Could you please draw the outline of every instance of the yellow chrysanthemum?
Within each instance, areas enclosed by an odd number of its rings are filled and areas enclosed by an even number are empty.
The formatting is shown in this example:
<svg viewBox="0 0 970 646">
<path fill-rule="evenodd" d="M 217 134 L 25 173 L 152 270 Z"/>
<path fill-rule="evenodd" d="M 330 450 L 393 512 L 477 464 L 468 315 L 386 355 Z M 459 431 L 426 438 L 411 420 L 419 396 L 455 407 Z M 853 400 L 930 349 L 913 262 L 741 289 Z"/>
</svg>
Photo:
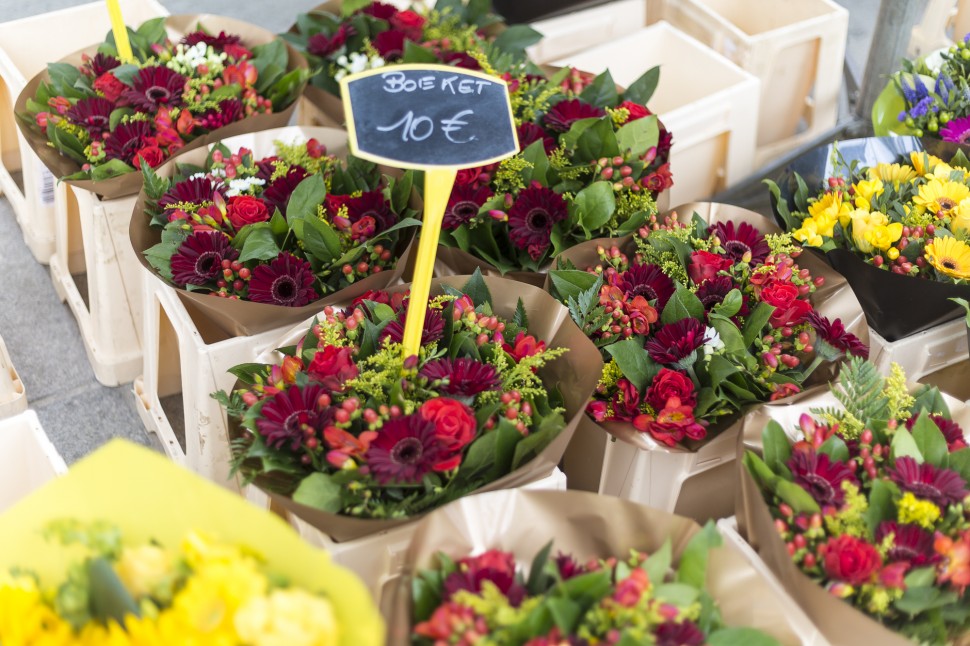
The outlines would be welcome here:
<svg viewBox="0 0 970 646">
<path fill-rule="evenodd" d="M 911 162 L 916 174 L 920 176 L 924 176 L 932 173 L 937 165 L 946 163 L 940 158 L 929 154 L 923 151 L 915 151 L 910 153 Z"/>
<path fill-rule="evenodd" d="M 329 646 L 339 643 L 338 624 L 331 605 L 326 599 L 312 595 L 302 590 L 289 590 L 275 590 L 269 596 L 254 599 L 239 609 L 235 616 L 235 626 L 240 639 L 249 646 Z"/>
<path fill-rule="evenodd" d="M 125 547 L 114 567 L 115 571 L 126 588 L 135 598 L 139 598 L 152 595 L 158 587 L 171 578 L 174 566 L 174 560 L 171 552 L 154 545 L 144 545 L 136 547 Z"/>
<path fill-rule="evenodd" d="M 842 193 L 837 191 L 833 191 L 825 194 L 809 205 L 808 210 L 810 216 L 816 219 L 821 233 L 826 227 L 826 223 L 831 222 L 833 227 L 835 221 L 842 221 L 843 226 L 847 226 L 848 216 L 851 211 L 851 205 L 843 201 Z M 820 234 L 831 236 L 831 232 L 826 234 L 824 232 Z M 825 218 L 820 221 L 819 218 Z"/>
<path fill-rule="evenodd" d="M 894 242 L 898 241 L 902 235 L 903 225 L 900 223 L 892 223 L 887 225 L 877 225 L 870 228 L 865 235 L 866 240 L 875 248 L 884 251 L 890 248 Z"/>
<path fill-rule="evenodd" d="M 955 232 L 970 232 L 970 197 L 961 201 L 956 208 L 951 214 L 950 229 Z"/>
<path fill-rule="evenodd" d="M 853 185 L 854 193 L 854 204 L 857 209 L 871 210 L 871 204 L 873 199 L 884 192 L 884 186 L 882 181 L 877 177 L 872 179 L 860 181 Z"/>
<path fill-rule="evenodd" d="M 970 247 L 965 243 L 950 236 L 936 238 L 924 248 L 924 253 L 926 258 L 938 271 L 953 278 L 966 279 L 970 278 Z"/>
<path fill-rule="evenodd" d="M 897 187 L 902 183 L 908 182 L 914 179 L 918 176 L 916 171 L 911 167 L 907 165 L 880 163 L 873 167 L 870 167 L 868 175 L 870 180 L 878 179 L 884 182 L 890 183 Z"/>
<path fill-rule="evenodd" d="M 852 239 L 857 248 L 864 253 L 871 253 L 874 247 L 866 236 L 873 227 L 887 225 L 888 219 L 886 215 L 879 212 L 870 212 L 864 209 L 857 209 L 850 214 Z"/>
<path fill-rule="evenodd" d="M 41 593 L 33 580 L 27 577 L 14 577 L 0 576 L 0 643 L 5 645 L 26 644 L 42 646 L 58 646 L 70 643 L 72 632 L 70 625 L 60 619 L 51 607 L 44 603 Z"/>
<path fill-rule="evenodd" d="M 925 184 L 919 187 L 918 195 L 912 199 L 920 212 L 929 212 L 939 217 L 949 217 L 952 212 L 962 200 L 970 196 L 970 188 L 961 183 L 941 180 L 937 178 L 933 178 Z"/>
<path fill-rule="evenodd" d="M 940 509 L 932 502 L 925 500 L 918 499 L 915 495 L 910 492 L 905 492 L 897 504 L 898 519 L 899 523 L 916 524 L 928 530 L 932 530 L 935 522 L 940 518 Z"/>
</svg>

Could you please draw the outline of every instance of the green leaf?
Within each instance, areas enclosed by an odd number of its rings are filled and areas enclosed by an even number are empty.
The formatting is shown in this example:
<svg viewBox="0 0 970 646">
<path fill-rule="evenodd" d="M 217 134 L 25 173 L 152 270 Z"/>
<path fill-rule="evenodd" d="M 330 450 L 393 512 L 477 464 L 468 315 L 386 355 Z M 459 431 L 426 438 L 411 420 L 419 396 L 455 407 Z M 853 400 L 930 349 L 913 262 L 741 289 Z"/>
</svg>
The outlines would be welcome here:
<svg viewBox="0 0 970 646">
<path fill-rule="evenodd" d="M 924 459 L 915 440 L 909 431 L 904 428 L 898 428 L 895 432 L 891 443 L 890 454 L 894 460 L 901 457 L 911 457 L 919 463 L 923 463 Z"/>
<path fill-rule="evenodd" d="M 850 456 L 848 448 L 844 441 L 837 435 L 832 435 L 819 447 L 818 452 L 827 455 L 834 460 L 842 462 L 847 462 Z"/>
<path fill-rule="evenodd" d="M 927 462 L 935 466 L 946 466 L 947 457 L 949 452 L 946 439 L 938 427 L 927 414 L 920 414 L 910 432 L 920 453 Z"/>
<path fill-rule="evenodd" d="M 592 82 L 584 88 L 580 95 L 580 99 L 586 102 L 601 108 L 612 107 L 616 105 L 619 101 L 619 96 L 616 88 L 616 84 L 608 69 L 594 78 Z"/>
<path fill-rule="evenodd" d="M 696 601 L 700 594 L 701 590 L 693 585 L 682 583 L 658 583 L 654 589 L 654 595 L 658 600 L 683 608 L 688 607 Z"/>
<path fill-rule="evenodd" d="M 741 370 L 739 367 L 721 355 L 715 354 L 710 357 L 707 369 L 708 374 L 712 383 L 716 389 L 720 386 L 726 383 L 727 379 Z"/>
<path fill-rule="evenodd" d="M 785 502 L 789 504 L 796 513 L 816 513 L 820 512 L 820 508 L 817 502 L 801 487 L 793 482 L 780 479 L 775 484 L 775 493 Z"/>
<path fill-rule="evenodd" d="M 657 145 L 659 137 L 658 121 L 656 116 L 649 116 L 626 123 L 617 132 L 617 142 L 621 151 L 630 150 L 633 158 L 640 158 L 652 147 Z"/>
<path fill-rule="evenodd" d="M 743 304 L 743 299 L 740 290 L 735 288 L 730 290 L 723 300 L 712 308 L 711 312 L 729 318 L 735 316 L 740 310 Z"/>
<path fill-rule="evenodd" d="M 774 473 L 783 473 L 791 456 L 791 442 L 781 425 L 776 420 L 770 420 L 762 432 L 763 454 L 764 461 Z"/>
<path fill-rule="evenodd" d="M 280 253 L 280 249 L 276 241 L 269 223 L 263 222 L 248 226 L 250 231 L 245 240 L 240 251 L 239 262 L 245 262 L 251 260 L 271 260 L 277 258 Z"/>
<path fill-rule="evenodd" d="M 269 222 L 272 233 L 278 239 L 283 240 L 290 229 L 286 219 L 283 217 L 278 208 L 276 208 Z"/>
<path fill-rule="evenodd" d="M 659 65 L 648 70 L 631 84 L 624 93 L 623 99 L 645 106 L 646 106 L 651 98 L 659 82 L 660 72 Z"/>
<path fill-rule="evenodd" d="M 532 562 L 529 573 L 526 586 L 530 595 L 538 595 L 544 591 L 542 584 L 544 576 L 544 569 L 547 562 L 554 542 L 550 540 L 536 555 Z"/>
<path fill-rule="evenodd" d="M 114 620 L 123 625 L 126 615 L 141 616 L 139 607 L 116 573 L 109 560 L 103 557 L 97 557 L 87 562 L 91 613 L 93 617 L 102 621 Z"/>
<path fill-rule="evenodd" d="M 406 172 L 401 178 L 391 180 L 390 200 L 392 210 L 396 213 L 402 213 L 408 206 L 411 197 L 413 185 L 413 173 Z"/>
<path fill-rule="evenodd" d="M 710 550 L 722 545 L 722 539 L 713 521 L 708 521 L 702 529 L 690 539 L 681 556 L 677 569 L 677 581 L 699 589 L 706 588 L 706 583 L 708 559 Z"/>
<path fill-rule="evenodd" d="M 424 47 L 413 41 L 408 40 L 404 40 L 404 51 L 400 63 L 441 63 L 440 59 L 429 49 Z"/>
<path fill-rule="evenodd" d="M 909 588 L 904 592 L 902 597 L 893 604 L 895 608 L 912 616 L 953 603 L 958 599 L 956 592 L 943 593 L 935 587 L 921 587 L 917 588 Z"/>
<path fill-rule="evenodd" d="M 509 25 L 496 37 L 492 44 L 499 49 L 509 53 L 518 54 L 523 53 L 526 48 L 538 42 L 542 38 L 542 34 L 530 26 L 523 24 Z"/>
<path fill-rule="evenodd" d="M 672 546 L 669 537 L 659 550 L 654 551 L 642 565 L 643 569 L 647 572 L 649 581 L 661 581 L 665 579 L 667 574 L 671 567 L 672 561 Z"/>
<path fill-rule="evenodd" d="M 746 451 L 743 458 L 743 462 L 749 473 L 762 489 L 773 492 L 781 478 L 775 473 L 767 465 L 761 458 L 751 451 Z"/>
<path fill-rule="evenodd" d="M 710 634 L 706 642 L 708 646 L 780 646 L 780 643 L 774 638 L 754 628 L 742 627 L 737 627 L 733 628 L 722 628 Z"/>
<path fill-rule="evenodd" d="M 255 376 L 265 374 L 267 365 L 259 363 L 246 363 L 239 364 L 228 369 L 227 372 L 235 376 L 244 384 L 251 385 L 256 383 Z"/>
<path fill-rule="evenodd" d="M 610 183 L 603 181 L 597 181 L 580 191 L 574 198 L 574 203 L 579 216 L 579 223 L 587 234 L 591 236 L 591 232 L 601 228 L 610 220 L 616 208 L 615 195 Z"/>
<path fill-rule="evenodd" d="M 58 90 L 62 91 L 68 88 L 73 88 L 75 84 L 81 77 L 80 71 L 73 64 L 57 62 L 55 63 L 48 63 L 47 70 L 51 80 L 52 85 Z"/>
<path fill-rule="evenodd" d="M 480 269 L 476 268 L 476 270 L 466 283 L 462 286 L 460 291 L 471 298 L 476 307 L 486 304 L 492 304 L 492 297 L 482 275 Z"/>
<path fill-rule="evenodd" d="M 304 478 L 300 483 L 292 497 L 295 502 L 330 513 L 338 513 L 342 510 L 341 494 L 343 486 L 334 481 L 329 474 L 315 472 Z"/>
<path fill-rule="evenodd" d="M 694 318 L 703 322 L 704 321 L 705 309 L 703 304 L 696 295 L 687 288 L 683 286 L 679 286 L 665 305 L 660 317 L 661 322 L 665 325 L 687 318 Z"/>
<path fill-rule="evenodd" d="M 936 571 L 934 567 L 924 567 L 911 570 L 905 576 L 904 581 L 907 588 L 932 586 L 935 582 L 936 578 Z"/>
<path fill-rule="evenodd" d="M 746 347 L 750 347 L 754 340 L 760 337 L 765 326 L 776 308 L 762 301 L 753 309 L 746 319 L 742 331 L 743 336 Z"/>
<path fill-rule="evenodd" d="M 709 322 L 718 334 L 727 354 L 734 355 L 746 355 L 746 349 L 742 334 L 734 322 L 727 318 L 712 313 L 709 317 Z"/>
<path fill-rule="evenodd" d="M 531 460 L 554 440 L 566 425 L 561 414 L 551 414 L 540 423 L 540 427 L 518 442 L 516 446 L 511 468 L 513 470 L 517 469 Z"/>
<path fill-rule="evenodd" d="M 560 629 L 561 633 L 567 635 L 572 633 L 576 623 L 582 613 L 582 609 L 580 605 L 574 601 L 566 598 L 548 597 L 544 602 L 550 613 L 556 626 Z"/>
<path fill-rule="evenodd" d="M 948 468 L 952 469 L 958 472 L 965 482 L 970 483 L 970 448 L 963 448 L 949 454 L 948 459 Z"/>
<path fill-rule="evenodd" d="M 520 297 L 517 302 L 516 308 L 512 318 L 512 323 L 517 326 L 527 329 L 529 325 L 527 313 L 523 301 Z"/>
<path fill-rule="evenodd" d="M 889 480 L 878 479 L 873 482 L 869 496 L 869 506 L 865 513 L 865 520 L 871 533 L 875 534 L 877 528 L 882 521 L 897 519 L 897 511 L 895 500 L 899 493 L 898 487 Z"/>
<path fill-rule="evenodd" d="M 322 175 L 314 174 L 302 180 L 294 190 L 286 207 L 286 218 L 291 224 L 298 220 L 311 219 L 317 219 L 317 207 L 325 201 L 327 190 Z M 302 231 L 295 230 L 299 238 Z"/>
<path fill-rule="evenodd" d="M 147 165 L 142 165 L 142 172 L 144 189 L 148 198 L 156 201 L 161 198 L 170 187 L 170 181 L 166 178 L 159 176 Z"/>
<path fill-rule="evenodd" d="M 122 108 L 118 108 L 112 111 L 109 117 L 109 130 L 113 131 L 118 125 L 123 117 L 133 114 L 134 112 L 133 108 L 123 107 Z"/>
<path fill-rule="evenodd" d="M 557 293 L 561 300 L 569 298 L 578 298 L 580 294 L 584 293 L 600 280 L 598 276 L 592 273 L 580 270 L 554 270 L 549 272 L 550 278 Z"/>
<path fill-rule="evenodd" d="M 341 248 L 340 238 L 329 224 L 314 217 L 304 221 L 303 241 L 307 252 L 325 264 L 330 264 L 340 256 Z"/>
<path fill-rule="evenodd" d="M 549 184 L 548 175 L 550 163 L 545 151 L 543 142 L 541 139 L 534 142 L 524 149 L 520 154 L 523 160 L 531 164 L 531 168 L 526 168 L 522 173 L 522 179 L 527 185 L 533 181 L 537 181 L 544 185 Z"/>
<path fill-rule="evenodd" d="M 641 340 L 629 338 L 610 345 L 605 348 L 616 363 L 625 377 L 642 393 L 660 370 L 660 366 L 653 361 L 645 349 Z"/>
<path fill-rule="evenodd" d="M 91 178 L 96 181 L 100 181 L 134 172 L 135 168 L 119 159 L 111 159 L 105 163 L 94 167 L 91 172 Z"/>
</svg>

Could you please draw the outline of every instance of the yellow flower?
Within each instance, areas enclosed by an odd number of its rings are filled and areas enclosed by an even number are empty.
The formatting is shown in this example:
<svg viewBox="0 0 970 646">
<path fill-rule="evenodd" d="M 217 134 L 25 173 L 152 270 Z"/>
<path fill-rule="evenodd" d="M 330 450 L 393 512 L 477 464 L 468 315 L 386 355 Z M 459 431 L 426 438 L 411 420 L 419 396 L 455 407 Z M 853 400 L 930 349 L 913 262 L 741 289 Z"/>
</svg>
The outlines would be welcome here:
<svg viewBox="0 0 970 646">
<path fill-rule="evenodd" d="M 825 233 L 821 230 L 825 228 L 824 223 L 831 221 L 833 227 L 836 220 L 842 221 L 843 226 L 847 226 L 848 215 L 851 210 L 849 203 L 844 203 L 842 193 L 838 191 L 832 191 L 825 194 L 809 205 L 808 209 L 809 215 L 816 219 L 819 226 L 821 235 L 832 236 L 831 232 Z M 819 218 L 824 218 L 824 220 L 819 220 Z"/>
<path fill-rule="evenodd" d="M 191 568 L 198 568 L 208 563 L 230 563 L 243 559 L 244 553 L 238 546 L 221 543 L 200 532 L 190 531 L 182 541 L 181 548 L 186 561 Z"/>
<path fill-rule="evenodd" d="M 902 183 L 909 182 L 917 177 L 917 173 L 914 169 L 907 165 L 880 163 L 874 167 L 870 167 L 868 174 L 870 180 L 875 179 L 879 179 L 884 182 L 892 183 L 896 188 Z"/>
<path fill-rule="evenodd" d="M 900 253 L 899 249 L 895 247 L 890 247 L 887 251 L 887 256 L 891 261 L 895 261 L 899 257 Z"/>
<path fill-rule="evenodd" d="M 893 223 L 886 225 L 878 225 L 874 226 L 867 231 L 864 238 L 874 247 L 880 250 L 884 251 L 890 248 L 894 242 L 898 241 L 902 235 L 903 225 L 900 223 Z"/>
<path fill-rule="evenodd" d="M 45 603 L 33 579 L 26 577 L 9 577 L 0 575 L 0 644 L 12 646 L 16 645 L 57 646 L 68 644 L 72 634 L 71 626 L 59 618 L 52 608 Z"/>
<path fill-rule="evenodd" d="M 940 164 L 945 164 L 941 158 L 931 155 L 923 151 L 915 151 L 910 153 L 911 162 L 916 174 L 920 176 L 924 176 L 932 173 L 935 167 Z"/>
<path fill-rule="evenodd" d="M 970 196 L 970 188 L 961 183 L 941 180 L 935 177 L 925 184 L 919 187 L 918 195 L 912 198 L 920 213 L 927 211 L 939 217 L 949 217 L 953 209 L 964 199 Z"/>
<path fill-rule="evenodd" d="M 152 595 L 158 587 L 171 581 L 174 565 L 173 558 L 171 553 L 157 546 L 151 545 L 143 545 L 138 547 L 124 548 L 114 567 L 117 574 L 124 585 L 135 598 L 139 598 Z"/>
<path fill-rule="evenodd" d="M 883 182 L 877 177 L 868 180 L 860 181 L 853 185 L 854 193 L 854 205 L 859 209 L 871 210 L 871 203 L 874 198 L 880 195 L 884 192 Z"/>
<path fill-rule="evenodd" d="M 953 232 L 970 232 L 970 197 L 961 201 L 951 215 L 950 227 Z"/>
<path fill-rule="evenodd" d="M 805 245 L 815 247 L 820 247 L 824 244 L 824 240 L 819 232 L 815 219 L 810 218 L 802 221 L 802 227 L 792 232 L 792 237 Z"/>
<path fill-rule="evenodd" d="M 235 616 L 235 625 L 239 638 L 249 646 L 328 646 L 339 643 L 339 629 L 331 604 L 324 598 L 315 596 L 301 590 L 288 590 L 275 590 L 267 597 L 255 598 L 238 610 Z"/>
<path fill-rule="evenodd" d="M 870 212 L 864 209 L 857 209 L 850 214 L 852 239 L 857 248 L 864 253 L 870 253 L 873 249 L 872 243 L 867 239 L 867 234 L 873 227 L 888 224 L 888 217 L 879 212 Z"/>
<path fill-rule="evenodd" d="M 925 246 L 924 253 L 926 258 L 938 271 L 953 278 L 966 279 L 970 278 L 970 246 L 950 236 L 933 238 L 933 242 Z"/>
<path fill-rule="evenodd" d="M 906 492 L 901 498 L 898 504 L 898 521 L 901 523 L 910 523 L 917 524 L 928 530 L 932 530 L 935 522 L 940 518 L 940 511 L 936 504 L 932 502 L 916 498 L 912 493 Z"/>
</svg>

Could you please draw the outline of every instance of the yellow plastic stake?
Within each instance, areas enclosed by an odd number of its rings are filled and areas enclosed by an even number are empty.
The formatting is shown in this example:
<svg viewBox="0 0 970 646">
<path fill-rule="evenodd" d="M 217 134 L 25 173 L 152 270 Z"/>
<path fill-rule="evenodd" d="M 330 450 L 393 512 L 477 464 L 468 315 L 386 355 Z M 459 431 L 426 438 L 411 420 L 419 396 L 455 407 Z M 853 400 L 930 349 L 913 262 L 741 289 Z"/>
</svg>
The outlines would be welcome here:
<svg viewBox="0 0 970 646">
<path fill-rule="evenodd" d="M 403 338 L 404 356 L 408 357 L 418 354 L 421 346 L 421 338 L 429 297 L 435 259 L 443 218 L 457 173 L 456 168 L 433 169 L 425 171 L 425 208 L 418 249 L 416 265 L 412 282 Z"/>
<path fill-rule="evenodd" d="M 106 0 L 116 47 L 120 60 L 124 63 L 134 63 L 134 58 L 129 39 L 126 26 L 122 15 L 119 0 Z"/>
</svg>

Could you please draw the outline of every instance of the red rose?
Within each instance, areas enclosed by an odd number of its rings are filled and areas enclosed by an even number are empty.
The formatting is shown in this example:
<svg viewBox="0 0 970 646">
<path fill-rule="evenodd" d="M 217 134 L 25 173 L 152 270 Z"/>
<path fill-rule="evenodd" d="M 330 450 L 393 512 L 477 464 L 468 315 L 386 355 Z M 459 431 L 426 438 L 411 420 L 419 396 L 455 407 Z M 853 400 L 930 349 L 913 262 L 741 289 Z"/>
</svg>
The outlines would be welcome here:
<svg viewBox="0 0 970 646">
<path fill-rule="evenodd" d="M 308 40 L 307 47 L 307 51 L 311 54 L 321 57 L 326 57 L 334 53 L 342 47 L 345 43 L 347 38 L 350 33 L 346 25 L 341 25 L 338 29 L 331 37 L 322 32 L 312 35 Z"/>
<path fill-rule="evenodd" d="M 788 283 L 776 283 L 765 286 L 761 291 L 760 296 L 761 300 L 776 308 L 770 319 L 772 327 L 783 327 L 787 325 L 795 325 L 803 322 L 812 310 L 810 303 L 798 299 L 799 291 L 795 285 Z"/>
<path fill-rule="evenodd" d="M 690 259 L 690 264 L 688 268 L 688 274 L 692 282 L 698 285 L 709 279 L 713 278 L 718 275 L 718 272 L 729 270 L 733 264 L 731 260 L 703 250 L 691 252 Z"/>
<path fill-rule="evenodd" d="M 832 538 L 820 548 L 820 552 L 823 556 L 825 573 L 831 578 L 842 581 L 854 586 L 858 586 L 871 581 L 876 573 L 882 567 L 882 560 L 880 554 L 874 546 L 859 538 L 847 535 Z"/>
<path fill-rule="evenodd" d="M 224 46 L 223 51 L 227 56 L 231 60 L 239 61 L 252 58 L 252 52 L 247 48 L 237 43 L 232 43 Z"/>
<path fill-rule="evenodd" d="M 606 420 L 608 408 L 606 401 L 596 400 L 592 400 L 587 403 L 586 409 L 586 413 L 597 422 L 601 422 Z"/>
<path fill-rule="evenodd" d="M 663 367 L 654 378 L 647 392 L 646 400 L 655 411 L 659 411 L 665 408 L 670 398 L 677 397 L 684 404 L 692 407 L 696 405 L 696 394 L 694 384 L 685 373 Z"/>
<path fill-rule="evenodd" d="M 93 82 L 93 89 L 103 94 L 105 98 L 115 104 L 128 87 L 109 72 L 105 72 Z"/>
<path fill-rule="evenodd" d="M 321 351 L 317 352 L 307 370 L 311 379 L 318 382 L 331 391 L 342 391 L 347 381 L 357 377 L 359 372 L 352 358 L 352 349 L 347 347 L 339 347 L 328 345 Z"/>
<path fill-rule="evenodd" d="M 634 121 L 649 116 L 653 114 L 647 107 L 634 102 L 625 100 L 617 107 L 628 110 L 629 114 L 628 121 Z"/>
<path fill-rule="evenodd" d="M 450 451 L 459 452 L 476 437 L 477 425 L 472 409 L 457 400 L 445 397 L 438 397 L 427 401 L 421 406 L 419 412 L 424 419 L 434 423 L 436 436 Z"/>
<path fill-rule="evenodd" d="M 266 206 L 261 200 L 252 196 L 235 196 L 229 198 L 227 206 L 227 215 L 232 225 L 237 231 L 247 225 L 270 220 L 270 215 Z"/>
<path fill-rule="evenodd" d="M 411 40 L 420 40 L 422 36 L 423 27 L 426 23 L 426 19 L 415 12 L 410 10 L 403 10 L 392 16 L 389 21 L 391 26 L 404 32 Z"/>
<path fill-rule="evenodd" d="M 633 425 L 638 431 L 648 433 L 656 440 L 668 446 L 674 446 L 686 437 L 696 440 L 703 439 L 706 435 L 706 429 L 704 423 L 696 420 L 693 413 L 694 406 L 682 404 L 679 398 L 673 397 L 667 401 L 666 407 L 657 412 L 656 416 L 640 415 L 633 419 Z"/>
<path fill-rule="evenodd" d="M 369 216 L 363 216 L 356 222 L 351 225 L 351 239 L 358 242 L 367 240 L 374 236 L 376 232 L 376 222 L 374 218 Z"/>
<path fill-rule="evenodd" d="M 153 168 L 161 164 L 165 159 L 165 153 L 157 146 L 153 145 L 149 145 L 138 150 L 132 160 L 132 164 L 136 169 L 140 169 L 143 161 Z"/>
<path fill-rule="evenodd" d="M 665 163 L 652 173 L 645 177 L 642 181 L 644 187 L 653 193 L 658 194 L 673 185 L 672 175 L 670 171 L 669 163 Z"/>
</svg>

